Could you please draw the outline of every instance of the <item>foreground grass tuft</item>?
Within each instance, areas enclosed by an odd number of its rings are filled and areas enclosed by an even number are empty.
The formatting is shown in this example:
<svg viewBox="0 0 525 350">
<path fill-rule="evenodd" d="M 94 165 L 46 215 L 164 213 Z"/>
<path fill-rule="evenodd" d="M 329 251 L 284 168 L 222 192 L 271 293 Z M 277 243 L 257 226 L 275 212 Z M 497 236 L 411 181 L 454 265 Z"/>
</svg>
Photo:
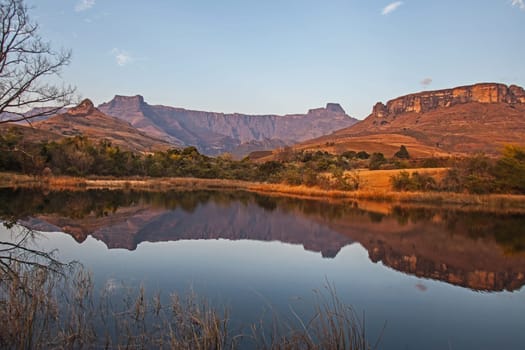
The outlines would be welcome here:
<svg viewBox="0 0 525 350">
<path fill-rule="evenodd" d="M 217 349 L 259 348 L 264 349 L 370 349 L 365 333 L 364 322 L 357 317 L 353 309 L 339 300 L 334 287 L 328 286 L 325 292 L 316 292 L 314 316 L 308 320 L 303 320 L 291 309 L 294 322 L 286 322 L 284 318 L 274 317 L 273 322 L 263 322 L 253 325 L 247 325 L 234 332 L 227 307 L 214 307 L 191 291 L 185 294 L 171 294 L 169 300 L 163 302 L 159 294 L 150 295 L 143 287 L 133 288 L 124 293 L 114 293 L 111 287 L 105 289 L 100 295 L 96 295 L 92 276 L 77 264 L 59 264 L 54 258 L 52 253 L 37 254 L 25 245 L 26 240 L 15 239 L 18 245 L 0 241 L 0 318 L 4 321 L 0 331 L 0 348 L 11 349 L 95 349 Z M 21 231 L 22 236 L 26 237 L 28 231 Z"/>
</svg>

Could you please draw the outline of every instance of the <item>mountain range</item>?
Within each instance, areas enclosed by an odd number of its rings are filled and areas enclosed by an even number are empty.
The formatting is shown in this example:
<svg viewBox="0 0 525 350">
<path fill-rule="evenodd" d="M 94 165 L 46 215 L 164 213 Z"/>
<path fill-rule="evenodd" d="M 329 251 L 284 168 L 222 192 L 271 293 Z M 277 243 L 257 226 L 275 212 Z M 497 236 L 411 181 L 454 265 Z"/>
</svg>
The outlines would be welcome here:
<svg viewBox="0 0 525 350">
<path fill-rule="evenodd" d="M 83 135 L 96 140 L 106 139 L 126 150 L 147 152 L 175 147 L 195 146 L 202 153 L 213 157 L 228 152 L 238 159 L 257 151 L 274 151 L 292 145 L 297 150 L 322 150 L 337 154 L 350 150 L 382 153 L 390 157 L 404 144 L 412 157 L 438 157 L 461 156 L 482 152 L 489 155 L 498 155 L 506 144 L 524 145 L 525 135 L 525 90 L 519 86 L 494 83 L 481 83 L 442 90 L 428 91 L 402 96 L 384 103 L 379 102 L 374 106 L 370 115 L 361 121 L 348 116 L 338 103 L 329 103 L 323 108 L 311 109 L 306 114 L 276 115 L 264 115 L 230 114 L 198 111 L 166 106 L 147 104 L 142 96 L 116 96 L 110 101 L 95 107 L 91 101 L 85 100 L 78 106 L 50 118 L 34 121 L 30 128 L 23 124 L 1 124 L 0 128 L 18 128 L 28 142 L 54 140 L 67 136 Z M 258 152 L 264 161 L 272 158 L 271 152 Z"/>
<path fill-rule="evenodd" d="M 159 105 L 149 105 L 142 96 L 117 96 L 110 101 L 95 107 L 89 99 L 84 100 L 77 106 L 68 110 L 63 110 L 59 115 L 34 118 L 30 126 L 25 122 L 0 124 L 0 128 L 15 128 L 24 135 L 24 139 L 35 142 L 56 140 L 66 136 L 84 135 L 97 141 L 103 139 L 108 140 L 126 150 L 145 152 L 176 147 L 195 146 L 201 153 L 211 156 L 215 156 L 225 153 L 230 153 L 237 158 L 241 158 L 254 151 L 269 150 L 280 148 L 313 138 L 328 134 L 339 129 L 355 124 L 357 120 L 347 115 L 338 103 L 329 103 L 323 108 L 311 109 L 306 114 L 276 115 L 251 115 L 235 113 L 231 114 L 198 111 Z M 9 118 L 9 114 L 4 113 L 0 118 Z"/>
<path fill-rule="evenodd" d="M 348 116 L 339 104 L 328 103 L 325 108 L 310 109 L 306 114 L 297 114 L 281 116 L 275 115 L 249 115 L 236 113 L 231 114 L 197 111 L 159 105 L 153 106 L 145 102 L 142 96 L 138 95 L 133 97 L 116 96 L 109 102 L 101 104 L 98 109 L 106 114 L 126 121 L 139 130 L 147 133 L 152 136 L 176 145 L 195 146 L 202 153 L 213 156 L 228 152 L 240 157 L 244 156 L 255 150 L 269 150 L 328 134 L 336 130 L 356 124 L 357 120 Z"/>
</svg>

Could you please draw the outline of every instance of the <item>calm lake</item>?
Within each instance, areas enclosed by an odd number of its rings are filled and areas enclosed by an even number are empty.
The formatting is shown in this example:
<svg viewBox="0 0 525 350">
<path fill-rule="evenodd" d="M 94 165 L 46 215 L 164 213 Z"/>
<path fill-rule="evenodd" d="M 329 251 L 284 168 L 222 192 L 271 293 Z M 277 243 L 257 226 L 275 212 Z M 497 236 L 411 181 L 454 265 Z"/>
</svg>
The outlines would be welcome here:
<svg viewBox="0 0 525 350">
<path fill-rule="evenodd" d="M 145 286 L 147 290 L 167 296 L 173 291 L 184 293 L 191 289 L 218 305 L 225 305 L 230 309 L 232 322 L 238 325 L 258 322 L 269 310 L 286 318 L 311 318 L 316 290 L 323 290 L 327 284 L 334 285 L 340 299 L 353 307 L 360 316 L 364 314 L 367 336 L 373 344 L 379 337 L 381 349 L 524 349 L 525 342 L 525 214 L 499 214 L 463 209 L 400 207 L 380 203 L 332 202 L 272 197 L 240 192 L 182 192 L 142 193 L 130 191 L 43 192 L 2 189 L 0 193 L 0 213 L 4 218 L 17 217 L 22 225 L 44 233 L 37 243 L 42 250 L 58 249 L 61 260 L 77 260 L 92 271 L 97 289 L 109 289 L 116 294 L 128 287 Z M 2 239 L 9 239 L 10 231 L 2 226 L 0 233 Z"/>
</svg>

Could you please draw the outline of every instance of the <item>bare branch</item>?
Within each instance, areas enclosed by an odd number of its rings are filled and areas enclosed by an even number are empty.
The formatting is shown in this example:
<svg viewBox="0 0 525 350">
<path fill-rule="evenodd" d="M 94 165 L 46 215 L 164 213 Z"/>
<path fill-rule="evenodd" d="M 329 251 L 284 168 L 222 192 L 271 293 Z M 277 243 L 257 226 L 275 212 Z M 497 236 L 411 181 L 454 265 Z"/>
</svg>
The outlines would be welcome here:
<svg viewBox="0 0 525 350">
<path fill-rule="evenodd" d="M 30 20 L 27 8 L 22 0 L 0 0 L 0 116 L 0 124 L 28 120 L 35 117 L 49 114 L 73 103 L 75 88 L 68 86 L 57 86 L 46 82 L 50 78 L 60 78 L 61 69 L 71 63 L 71 51 L 54 51 L 49 43 L 42 40 L 38 33 L 38 25 Z"/>
</svg>

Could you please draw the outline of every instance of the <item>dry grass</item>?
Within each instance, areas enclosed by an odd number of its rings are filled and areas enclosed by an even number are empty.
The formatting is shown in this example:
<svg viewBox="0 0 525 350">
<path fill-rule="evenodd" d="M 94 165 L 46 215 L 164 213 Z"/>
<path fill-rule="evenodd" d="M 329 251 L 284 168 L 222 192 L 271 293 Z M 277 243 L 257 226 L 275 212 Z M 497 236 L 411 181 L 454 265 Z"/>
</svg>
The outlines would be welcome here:
<svg viewBox="0 0 525 350">
<path fill-rule="evenodd" d="M 394 203 L 405 203 L 443 205 L 453 205 L 479 207 L 487 210 L 525 212 L 525 196 L 502 194 L 476 195 L 461 193 L 439 192 L 401 192 L 391 190 L 390 176 L 397 174 L 401 171 L 424 173 L 430 175 L 439 181 L 446 174 L 446 168 L 422 168 L 420 169 L 386 170 L 358 170 L 356 173 L 359 178 L 359 190 L 353 191 L 329 190 L 303 185 L 295 186 L 283 184 L 274 184 L 222 179 L 176 178 L 99 178 L 53 177 L 45 178 L 9 173 L 0 173 L 0 187 L 23 188 L 43 188 L 47 190 L 67 190 L 76 191 L 89 189 L 132 190 L 150 191 L 185 190 L 241 190 L 274 195 L 304 198 L 315 198 L 327 200 L 342 199 L 377 201 L 382 201 Z"/>
<path fill-rule="evenodd" d="M 77 190 L 98 189 L 128 189 L 150 191 L 179 190 L 233 189 L 244 189 L 248 188 L 251 182 L 235 180 L 190 178 L 140 178 L 136 177 L 124 178 L 102 177 L 81 177 L 61 176 L 45 177 L 24 175 L 12 173 L 0 173 L 0 188 L 44 188 L 50 190 L 69 190 L 73 191 Z"/>
<path fill-rule="evenodd" d="M 525 196 L 521 195 L 494 194 L 486 195 L 476 195 L 460 193 L 440 192 L 405 192 L 378 190 L 339 191 L 335 190 L 326 191 L 315 187 L 299 186 L 292 186 L 280 184 L 253 184 L 249 190 L 267 194 L 282 195 L 300 198 L 316 198 L 326 200 L 355 200 L 361 203 L 364 201 L 370 203 L 370 201 L 388 203 L 392 205 L 399 204 L 408 205 L 412 204 L 414 205 L 458 207 L 464 209 L 481 210 L 494 212 L 517 213 L 525 213 Z M 387 210 L 383 207 L 382 211 Z"/>
<path fill-rule="evenodd" d="M 191 292 L 184 295 L 172 294 L 169 302 L 163 305 L 159 294 L 150 297 L 142 287 L 123 296 L 120 303 L 115 302 L 111 295 L 94 296 L 92 277 L 81 270 L 68 284 L 54 281 L 41 271 L 35 275 L 26 273 L 23 281 L 27 284 L 23 292 L 14 285 L 4 287 L 0 295 L 1 306 L 0 315 L 4 321 L 0 334 L 0 348 L 37 349 L 57 348 L 78 349 L 102 348 L 107 349 L 184 349 L 193 350 L 253 348 L 258 349 L 372 349 L 366 338 L 365 325 L 351 307 L 341 302 L 333 290 L 330 294 L 318 293 L 313 318 L 306 320 L 301 319 L 292 311 L 294 322 L 279 318 L 272 321 L 246 325 L 237 333 L 232 332 L 228 311 L 210 305 L 207 301 Z"/>
<path fill-rule="evenodd" d="M 358 170 L 358 174 L 360 178 L 360 189 L 371 191 L 391 191 L 392 187 L 391 182 L 391 177 L 397 175 L 402 171 L 406 171 L 410 174 L 417 172 L 421 174 L 425 174 L 431 176 L 439 182 L 445 177 L 448 168 L 416 168 L 414 169 L 405 169 L 401 170 L 397 169 L 393 170 Z"/>
<path fill-rule="evenodd" d="M 414 137 L 397 133 L 385 133 L 385 134 L 361 136 L 353 135 L 349 137 L 344 135 L 322 137 L 316 141 L 297 145 L 293 148 L 296 150 L 320 150 L 335 154 L 339 154 L 345 151 L 352 150 L 358 152 L 365 149 L 370 154 L 376 152 L 382 153 L 387 157 L 392 157 L 399 149 L 401 145 L 405 145 L 409 150 L 412 157 L 431 157 L 450 156 L 450 154 L 433 146 L 427 145 Z"/>
</svg>

